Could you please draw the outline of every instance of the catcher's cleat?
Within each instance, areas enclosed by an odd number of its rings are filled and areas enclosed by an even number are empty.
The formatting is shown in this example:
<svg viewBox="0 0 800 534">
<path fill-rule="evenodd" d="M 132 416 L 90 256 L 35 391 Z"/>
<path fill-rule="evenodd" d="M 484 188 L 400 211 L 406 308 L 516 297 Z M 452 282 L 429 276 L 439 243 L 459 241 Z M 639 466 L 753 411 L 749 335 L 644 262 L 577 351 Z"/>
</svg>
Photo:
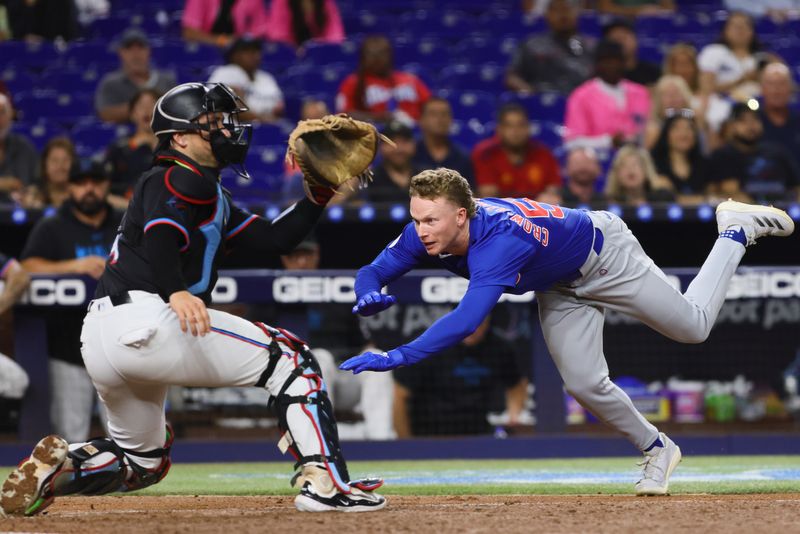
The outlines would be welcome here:
<svg viewBox="0 0 800 534">
<path fill-rule="evenodd" d="M 41 512 L 49 506 L 54 500 L 54 493 L 50 483 L 65 462 L 68 452 L 68 443 L 62 438 L 55 435 L 50 435 L 39 441 L 29 458 L 23 460 L 17 468 L 9 474 L 2 486 L 2 491 L 0 495 L 0 509 L 7 515 L 21 515 L 30 516 Z"/>
<path fill-rule="evenodd" d="M 664 447 L 655 447 L 651 450 L 644 453 L 644 460 L 638 464 L 643 467 L 642 477 L 635 485 L 636 494 L 641 496 L 668 495 L 670 476 L 681 460 L 681 452 L 679 447 L 663 433 L 659 433 L 659 437 Z"/>
<path fill-rule="evenodd" d="M 723 232 L 732 226 L 740 225 L 744 231 L 748 246 L 754 244 L 758 238 L 766 236 L 790 236 L 794 230 L 794 220 L 783 210 L 769 206 L 753 205 L 729 200 L 719 204 L 716 209 L 716 216 L 719 233 Z"/>
<path fill-rule="evenodd" d="M 320 466 L 312 464 L 307 464 L 292 478 L 292 486 L 301 488 L 300 494 L 295 498 L 295 505 L 298 510 L 304 512 L 326 512 L 330 511 L 363 512 L 380 510 L 386 505 L 385 497 L 372 492 L 383 484 L 383 480 L 375 478 L 357 480 L 349 482 L 349 491 L 345 492 L 339 489 L 334 483 L 327 470 Z"/>
<path fill-rule="evenodd" d="M 350 493 L 335 492 L 328 496 L 321 495 L 316 492 L 314 485 L 310 482 L 305 482 L 300 494 L 295 499 L 295 507 L 302 512 L 327 512 L 331 511 L 352 512 L 363 512 L 376 511 L 385 507 L 386 501 L 384 497 L 376 493 L 362 491 L 351 485 Z"/>
</svg>

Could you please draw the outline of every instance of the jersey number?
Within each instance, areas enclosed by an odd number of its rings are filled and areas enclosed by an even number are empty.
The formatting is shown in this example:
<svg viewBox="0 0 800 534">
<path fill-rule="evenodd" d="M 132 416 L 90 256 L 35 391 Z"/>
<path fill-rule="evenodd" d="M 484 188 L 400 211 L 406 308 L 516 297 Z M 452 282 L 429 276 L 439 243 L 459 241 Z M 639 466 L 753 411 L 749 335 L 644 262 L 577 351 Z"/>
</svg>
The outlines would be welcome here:
<svg viewBox="0 0 800 534">
<path fill-rule="evenodd" d="M 510 202 L 520 209 L 523 214 L 526 218 L 538 218 L 553 217 L 559 219 L 563 218 L 564 214 L 562 210 L 559 206 L 536 202 L 527 198 L 522 198 L 520 199 L 509 199 Z"/>
</svg>

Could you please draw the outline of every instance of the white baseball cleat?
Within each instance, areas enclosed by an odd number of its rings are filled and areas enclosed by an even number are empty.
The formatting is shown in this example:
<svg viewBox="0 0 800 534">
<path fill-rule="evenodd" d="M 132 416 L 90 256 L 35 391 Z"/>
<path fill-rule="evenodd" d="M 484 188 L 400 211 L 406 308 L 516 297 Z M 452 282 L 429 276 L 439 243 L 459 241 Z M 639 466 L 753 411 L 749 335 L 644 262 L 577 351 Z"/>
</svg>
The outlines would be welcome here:
<svg viewBox="0 0 800 534">
<path fill-rule="evenodd" d="M 50 435 L 39 441 L 33 450 L 31 456 L 23 461 L 4 481 L 0 495 L 0 510 L 6 515 L 34 515 L 44 510 L 53 502 L 54 495 L 49 483 L 65 462 L 68 452 L 68 443 L 62 438 L 55 435 Z"/>
<path fill-rule="evenodd" d="M 783 210 L 769 206 L 755 205 L 729 200 L 719 204 L 716 209 L 716 216 L 719 234 L 723 232 L 731 226 L 740 225 L 745 233 L 748 246 L 754 244 L 758 238 L 765 236 L 790 236 L 794 230 L 794 220 Z"/>
<path fill-rule="evenodd" d="M 643 467 L 642 476 L 635 486 L 636 494 L 641 496 L 668 495 L 670 476 L 681 460 L 681 452 L 679 447 L 663 433 L 659 433 L 659 438 L 664 445 L 663 447 L 655 447 L 651 450 L 644 453 L 644 460 L 638 464 Z"/>
<path fill-rule="evenodd" d="M 298 511 L 305 512 L 327 512 L 331 511 L 352 512 L 367 512 L 380 510 L 385 507 L 386 501 L 384 497 L 376 493 L 362 491 L 354 487 L 350 488 L 350 493 L 335 492 L 331 495 L 326 496 L 316 493 L 313 486 L 310 482 L 306 482 L 300 493 L 295 499 L 295 506 Z"/>
</svg>

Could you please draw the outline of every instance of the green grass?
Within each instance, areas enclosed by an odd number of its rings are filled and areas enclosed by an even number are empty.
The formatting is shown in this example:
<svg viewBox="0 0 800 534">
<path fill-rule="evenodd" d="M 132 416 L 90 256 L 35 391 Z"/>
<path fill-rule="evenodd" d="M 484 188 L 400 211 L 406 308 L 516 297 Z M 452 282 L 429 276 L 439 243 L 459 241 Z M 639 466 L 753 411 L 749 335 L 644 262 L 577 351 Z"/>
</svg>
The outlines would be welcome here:
<svg viewBox="0 0 800 534">
<path fill-rule="evenodd" d="M 373 474 L 385 477 L 388 481 L 381 492 L 397 495 L 488 494 L 630 494 L 639 472 L 634 458 L 619 458 L 547 460 L 505 460 L 473 461 L 469 460 L 354 462 L 350 464 L 351 474 L 356 477 Z M 686 457 L 675 473 L 671 485 L 671 493 L 710 493 L 715 494 L 800 492 L 800 456 L 720 456 L 716 457 Z M 291 463 L 271 463 L 180 464 L 174 465 L 166 480 L 139 493 L 150 495 L 180 494 L 187 495 L 290 495 L 296 492 L 289 485 Z"/>
</svg>

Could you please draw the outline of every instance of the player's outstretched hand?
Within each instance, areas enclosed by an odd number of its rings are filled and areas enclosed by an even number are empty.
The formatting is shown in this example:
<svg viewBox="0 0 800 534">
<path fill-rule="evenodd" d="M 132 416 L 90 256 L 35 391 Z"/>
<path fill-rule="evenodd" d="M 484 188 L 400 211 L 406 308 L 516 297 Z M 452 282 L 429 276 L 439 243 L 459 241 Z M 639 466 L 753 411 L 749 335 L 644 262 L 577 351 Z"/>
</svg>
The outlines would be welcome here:
<svg viewBox="0 0 800 534">
<path fill-rule="evenodd" d="M 178 291 L 171 294 L 169 300 L 169 305 L 177 315 L 179 319 L 181 330 L 185 333 L 190 328 L 193 336 L 205 336 L 210 330 L 210 318 L 204 302 L 200 299 L 187 291 Z"/>
<path fill-rule="evenodd" d="M 396 302 L 396 297 L 392 295 L 385 295 L 376 291 L 371 291 L 361 297 L 353 308 L 352 313 L 364 316 L 371 316 L 388 308 Z"/>
<path fill-rule="evenodd" d="M 364 371 L 387 371 L 405 364 L 405 360 L 401 352 L 395 349 L 388 352 L 377 353 L 368 351 L 360 355 L 351 358 L 342 363 L 338 368 L 345 371 L 352 370 L 354 375 Z"/>
</svg>

